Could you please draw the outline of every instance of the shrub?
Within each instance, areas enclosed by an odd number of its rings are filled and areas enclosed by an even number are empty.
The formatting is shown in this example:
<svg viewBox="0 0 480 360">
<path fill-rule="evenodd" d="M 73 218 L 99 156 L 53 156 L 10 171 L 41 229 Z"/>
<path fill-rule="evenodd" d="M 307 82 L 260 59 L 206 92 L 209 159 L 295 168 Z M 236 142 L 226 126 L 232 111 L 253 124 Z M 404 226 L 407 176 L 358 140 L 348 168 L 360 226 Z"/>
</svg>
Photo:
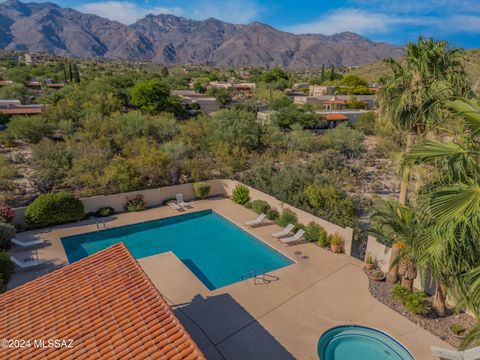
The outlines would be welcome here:
<svg viewBox="0 0 480 360">
<path fill-rule="evenodd" d="M 267 214 L 265 213 L 271 208 L 269 204 L 266 201 L 262 200 L 255 200 L 253 201 L 252 202 L 252 210 L 258 214 L 263 213 Z"/>
<path fill-rule="evenodd" d="M 244 205 L 244 207 L 248 209 L 252 209 L 252 203 L 251 201 L 247 201 Z"/>
<path fill-rule="evenodd" d="M 415 314 L 422 315 L 426 315 L 429 309 L 428 304 L 427 295 L 423 292 L 413 292 L 408 294 L 405 298 L 403 303 L 407 309 L 411 312 Z"/>
<path fill-rule="evenodd" d="M 279 225 L 284 227 L 291 223 L 291 224 L 295 224 L 298 222 L 298 218 L 297 216 L 292 210 L 288 209 L 284 209 L 282 212 L 282 213 L 278 219 L 277 218 L 277 222 Z"/>
<path fill-rule="evenodd" d="M 125 199 L 127 200 L 125 204 L 124 205 L 124 210 L 127 212 L 135 212 L 144 210 L 147 208 L 147 204 L 143 196 L 141 195 L 136 195 L 136 196 L 130 199 L 129 198 Z"/>
<path fill-rule="evenodd" d="M 270 208 L 267 212 L 266 214 L 268 219 L 273 221 L 277 220 L 280 215 L 277 209 L 273 208 Z"/>
<path fill-rule="evenodd" d="M 95 215 L 99 217 L 106 217 L 110 216 L 114 214 L 114 209 L 111 207 L 103 207 L 98 210 L 97 211 Z"/>
<path fill-rule="evenodd" d="M 0 293 L 5 291 L 6 290 L 6 286 L 10 280 L 12 273 L 13 275 L 14 269 L 14 265 L 10 259 L 9 253 L 5 252 L 0 252 Z"/>
<path fill-rule="evenodd" d="M 194 192 L 195 194 L 197 199 L 205 199 L 210 193 L 210 184 L 209 184 L 205 182 L 198 182 L 193 184 Z"/>
<path fill-rule="evenodd" d="M 238 184 L 233 191 L 232 196 L 232 200 L 236 203 L 242 205 L 246 204 L 250 199 L 249 194 L 249 190 L 247 186 Z"/>
<path fill-rule="evenodd" d="M 368 264 L 374 264 L 374 260 L 372 255 L 369 253 L 368 253 L 365 258 L 365 263 Z"/>
<path fill-rule="evenodd" d="M 0 223 L 0 250 L 9 250 L 11 246 L 11 239 L 15 236 L 16 230 L 14 226 L 7 223 Z"/>
<path fill-rule="evenodd" d="M 4 206 L 0 206 L 0 223 L 4 222 L 5 223 L 11 223 L 14 217 L 15 213 L 10 207 L 3 205 Z"/>
<path fill-rule="evenodd" d="M 293 229 L 293 233 L 294 231 L 295 233 L 300 230 L 306 230 L 306 226 L 304 224 L 300 223 L 296 222 L 298 223 L 295 223 L 295 225 Z"/>
<path fill-rule="evenodd" d="M 318 243 L 319 246 L 322 247 L 326 247 L 330 245 L 329 242 L 329 238 L 327 233 L 322 227 L 321 230 L 319 234 Z"/>
<path fill-rule="evenodd" d="M 454 334 L 458 336 L 460 336 L 465 333 L 466 329 L 463 325 L 455 323 L 450 325 L 450 331 Z"/>
<path fill-rule="evenodd" d="M 314 222 L 311 222 L 306 226 L 305 231 L 305 240 L 308 242 L 315 242 L 319 240 L 320 234 L 322 227 L 318 224 Z"/>
<path fill-rule="evenodd" d="M 32 202 L 27 208 L 25 214 L 25 218 L 29 227 L 39 227 L 67 223 L 73 221 L 78 221 L 84 217 L 84 206 L 82 202 L 74 197 L 71 193 L 63 192 L 56 193 L 49 193 L 41 195 Z"/>
<path fill-rule="evenodd" d="M 427 315 L 429 308 L 428 304 L 427 295 L 423 292 L 410 292 L 399 284 L 398 283 L 393 286 L 392 293 L 394 298 L 401 302 L 407 309 L 409 311 L 415 314 L 422 315 Z"/>
</svg>

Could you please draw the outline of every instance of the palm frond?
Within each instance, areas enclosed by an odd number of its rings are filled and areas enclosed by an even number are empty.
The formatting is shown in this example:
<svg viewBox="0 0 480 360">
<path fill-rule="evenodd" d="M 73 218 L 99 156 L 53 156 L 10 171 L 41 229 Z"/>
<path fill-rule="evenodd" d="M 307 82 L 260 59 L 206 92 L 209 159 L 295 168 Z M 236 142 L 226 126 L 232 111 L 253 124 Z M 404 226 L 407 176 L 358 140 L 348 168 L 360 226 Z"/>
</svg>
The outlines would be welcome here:
<svg viewBox="0 0 480 360">
<path fill-rule="evenodd" d="M 456 113 L 462 116 L 464 119 L 468 128 L 469 128 L 473 136 L 480 136 L 480 107 L 472 101 L 460 100 L 456 100 L 448 104 L 449 108 L 453 110 Z"/>
</svg>

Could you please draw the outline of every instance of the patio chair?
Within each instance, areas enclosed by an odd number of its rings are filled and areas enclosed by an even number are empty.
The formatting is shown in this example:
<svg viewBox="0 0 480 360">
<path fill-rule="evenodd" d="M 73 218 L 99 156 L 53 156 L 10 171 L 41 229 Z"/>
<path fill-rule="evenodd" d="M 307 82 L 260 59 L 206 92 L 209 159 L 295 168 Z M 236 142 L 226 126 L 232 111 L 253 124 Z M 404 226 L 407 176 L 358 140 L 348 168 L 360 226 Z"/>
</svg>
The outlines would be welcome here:
<svg viewBox="0 0 480 360">
<path fill-rule="evenodd" d="M 39 240 L 23 241 L 17 240 L 19 239 L 12 238 L 11 240 L 12 244 L 13 244 L 20 247 L 32 247 L 38 245 L 44 244 L 44 240 Z"/>
<path fill-rule="evenodd" d="M 176 201 L 177 205 L 181 207 L 186 208 L 192 207 L 190 203 L 189 202 L 185 202 L 183 198 L 183 194 L 181 193 L 177 194 L 176 195 Z"/>
<path fill-rule="evenodd" d="M 252 227 L 259 226 L 263 224 L 266 217 L 266 214 L 262 213 L 254 220 L 246 221 L 245 224 L 246 225 L 250 227 Z"/>
<path fill-rule="evenodd" d="M 271 234 L 271 236 L 277 238 L 281 238 L 286 236 L 293 230 L 294 226 L 293 224 L 288 224 L 282 231 L 276 232 Z"/>
<path fill-rule="evenodd" d="M 290 243 L 299 241 L 303 236 L 305 232 L 305 231 L 301 229 L 297 231 L 292 237 L 282 238 L 279 240 L 283 243 L 288 244 Z"/>
<path fill-rule="evenodd" d="M 46 261 L 45 260 L 35 259 L 26 259 L 22 261 L 13 256 L 10 256 L 11 261 L 16 265 L 21 268 L 24 269 L 26 269 L 38 266 L 46 263 Z"/>
<path fill-rule="evenodd" d="M 454 360 L 480 360 L 480 347 L 477 347 L 470 349 L 462 351 L 451 350 L 433 346 L 431 346 L 432 354 L 436 357 L 441 359 Z"/>
<path fill-rule="evenodd" d="M 179 212 L 183 211 L 183 208 L 178 205 L 176 204 L 178 203 L 173 202 L 169 202 L 168 205 L 172 210 L 179 211 Z"/>
</svg>

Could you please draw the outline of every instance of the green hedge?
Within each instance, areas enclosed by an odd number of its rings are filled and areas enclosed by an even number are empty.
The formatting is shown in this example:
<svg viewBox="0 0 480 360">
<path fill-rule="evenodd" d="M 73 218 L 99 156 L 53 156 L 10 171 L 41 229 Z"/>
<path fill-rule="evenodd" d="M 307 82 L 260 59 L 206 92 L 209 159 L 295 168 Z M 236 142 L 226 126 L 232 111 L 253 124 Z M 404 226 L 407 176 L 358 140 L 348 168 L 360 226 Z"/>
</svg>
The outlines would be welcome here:
<svg viewBox="0 0 480 360">
<path fill-rule="evenodd" d="M 11 246 L 11 239 L 15 236 L 16 230 L 14 226 L 10 224 L 6 223 L 0 223 L 0 250 L 9 250 Z"/>
<path fill-rule="evenodd" d="M 236 203 L 243 205 L 250 201 L 249 192 L 249 190 L 247 186 L 238 184 L 233 191 L 232 196 L 232 200 Z"/>
<path fill-rule="evenodd" d="M 41 227 L 66 223 L 79 220 L 83 218 L 85 209 L 83 203 L 74 197 L 71 193 L 63 192 L 56 193 L 49 193 L 41 195 L 32 202 L 27 208 L 25 213 L 25 217 L 28 227 Z"/>
<path fill-rule="evenodd" d="M 136 212 L 145 210 L 147 208 L 147 204 L 143 196 L 141 195 L 137 195 L 131 199 L 127 198 L 126 197 L 126 202 L 124 205 L 124 210 L 127 212 Z"/>
<path fill-rule="evenodd" d="M 6 287 L 14 271 L 14 265 L 12 261 L 10 259 L 10 255 L 6 252 L 0 252 L 0 293 L 6 291 Z"/>
<path fill-rule="evenodd" d="M 103 207 L 99 209 L 98 209 L 95 215 L 99 217 L 106 217 L 110 216 L 114 214 L 114 209 L 111 207 Z"/>
<path fill-rule="evenodd" d="M 267 212 L 266 214 L 268 219 L 273 221 L 277 220 L 280 215 L 277 209 L 275 208 L 270 208 Z"/>
<path fill-rule="evenodd" d="M 318 224 L 314 222 L 311 222 L 306 226 L 305 231 L 305 240 L 308 242 L 319 242 L 322 238 L 322 242 L 325 236 L 326 239 L 326 233 L 324 229 Z"/>
<path fill-rule="evenodd" d="M 205 182 L 198 182 L 193 184 L 194 192 L 197 199 L 205 199 L 210 193 L 210 184 L 209 184 Z"/>
<path fill-rule="evenodd" d="M 251 206 L 254 212 L 255 212 L 258 214 L 264 213 L 266 214 L 271 207 L 270 206 L 267 201 L 261 200 L 254 200 L 253 202 L 252 200 Z"/>
</svg>

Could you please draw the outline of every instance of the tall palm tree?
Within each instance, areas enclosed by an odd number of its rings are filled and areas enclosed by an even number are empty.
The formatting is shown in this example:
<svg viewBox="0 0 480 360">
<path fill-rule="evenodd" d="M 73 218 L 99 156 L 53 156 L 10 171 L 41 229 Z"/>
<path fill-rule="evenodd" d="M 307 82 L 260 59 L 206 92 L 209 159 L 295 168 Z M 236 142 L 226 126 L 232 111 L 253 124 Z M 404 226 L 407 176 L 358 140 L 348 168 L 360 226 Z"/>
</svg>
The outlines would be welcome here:
<svg viewBox="0 0 480 360">
<path fill-rule="evenodd" d="M 464 68 L 462 58 L 462 50 L 448 48 L 447 42 L 440 42 L 420 37 L 417 43 L 411 43 L 407 45 L 405 62 L 400 62 L 387 58 L 386 63 L 390 69 L 391 73 L 380 80 L 381 87 L 377 97 L 378 108 L 380 116 L 385 119 L 398 131 L 404 134 L 406 152 L 410 149 L 418 135 L 424 136 L 427 132 L 437 129 L 438 125 L 443 125 L 448 116 L 441 104 L 441 100 L 457 96 L 471 96 L 471 89 Z M 399 201 L 401 205 L 406 205 L 410 173 L 408 167 L 402 167 L 400 173 L 400 188 Z M 402 244 L 396 244 L 392 248 L 390 264 L 395 262 Z M 397 280 L 396 267 L 392 267 L 388 277 L 392 282 Z"/>
<path fill-rule="evenodd" d="M 458 302 L 466 306 L 480 317 L 480 106 L 472 101 L 457 100 L 449 103 L 449 108 L 465 122 L 464 130 L 460 136 L 452 134 L 453 140 L 445 143 L 440 141 L 426 141 L 415 147 L 404 156 L 404 166 L 413 166 L 420 165 L 436 169 L 438 175 L 425 188 L 420 198 L 424 220 L 430 228 L 429 235 L 426 239 L 426 249 L 422 261 L 431 268 L 433 275 L 440 286 L 436 298 L 441 314 L 445 301 L 445 289 Z"/>
<path fill-rule="evenodd" d="M 387 201 L 381 206 L 377 206 L 371 216 L 374 224 L 369 231 L 374 235 L 384 244 L 395 244 L 392 246 L 397 246 L 398 254 L 395 259 L 390 265 L 388 276 L 392 276 L 392 269 L 400 274 L 402 278 L 402 286 L 411 292 L 413 289 L 413 282 L 417 276 L 417 263 L 423 247 L 421 242 L 423 235 L 423 229 L 419 221 L 415 212 L 410 208 L 400 204 L 396 201 Z"/>
</svg>

